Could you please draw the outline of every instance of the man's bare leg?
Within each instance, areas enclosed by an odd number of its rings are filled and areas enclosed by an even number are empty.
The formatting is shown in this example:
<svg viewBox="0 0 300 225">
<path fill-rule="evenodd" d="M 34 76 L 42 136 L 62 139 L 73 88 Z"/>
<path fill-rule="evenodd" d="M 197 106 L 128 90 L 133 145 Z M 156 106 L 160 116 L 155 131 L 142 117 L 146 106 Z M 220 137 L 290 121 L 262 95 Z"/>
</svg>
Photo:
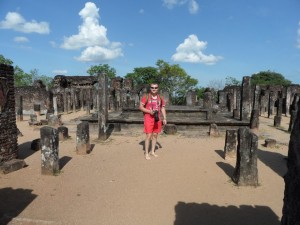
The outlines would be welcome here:
<svg viewBox="0 0 300 225">
<path fill-rule="evenodd" d="M 145 146 L 145 156 L 146 160 L 150 160 L 149 151 L 149 147 L 150 141 L 152 137 L 152 133 L 146 133 Z"/>
<path fill-rule="evenodd" d="M 156 156 L 154 157 L 159 157 L 157 156 L 159 155 L 155 154 L 155 150 L 157 141 L 158 133 L 153 133 L 152 138 L 152 147 L 151 145 L 152 148 L 150 154 L 151 155 Z"/>
</svg>

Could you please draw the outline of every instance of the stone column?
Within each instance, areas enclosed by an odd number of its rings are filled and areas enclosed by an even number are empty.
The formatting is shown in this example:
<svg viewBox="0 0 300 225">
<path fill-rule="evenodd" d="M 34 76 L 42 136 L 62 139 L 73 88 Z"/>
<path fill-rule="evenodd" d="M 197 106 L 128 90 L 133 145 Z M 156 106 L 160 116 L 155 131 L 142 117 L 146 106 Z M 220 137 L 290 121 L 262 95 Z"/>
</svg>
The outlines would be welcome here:
<svg viewBox="0 0 300 225">
<path fill-rule="evenodd" d="M 63 100 L 64 114 L 68 114 L 68 106 L 67 95 L 66 90 L 64 90 L 63 95 Z"/>
<path fill-rule="evenodd" d="M 254 111 L 253 109 L 251 113 L 250 124 L 250 129 L 251 129 L 255 130 L 259 128 L 259 111 L 258 109 L 254 109 Z"/>
<path fill-rule="evenodd" d="M 295 122 L 290 138 L 288 153 L 287 166 L 288 170 L 284 177 L 285 185 L 284 198 L 283 202 L 284 202 L 283 206 L 281 224 L 284 225 L 293 225 L 300 224 L 300 209 L 299 205 L 300 201 L 300 181 L 299 177 L 300 165 L 300 157 L 299 159 L 300 151 L 300 110 L 298 110 L 297 116 Z M 300 100 L 297 106 L 300 107 Z"/>
<path fill-rule="evenodd" d="M 298 107 L 297 105 L 299 101 L 299 97 L 298 94 L 295 94 L 293 100 L 292 105 L 290 107 L 290 121 L 288 131 L 291 132 L 293 128 L 297 115 Z"/>
<path fill-rule="evenodd" d="M 98 101 L 99 99 L 98 106 L 98 139 L 102 140 L 103 141 L 107 139 L 107 132 L 108 124 L 107 126 L 108 116 L 108 95 L 107 97 L 108 89 L 108 81 L 107 74 L 105 73 L 100 73 L 98 79 L 99 86 L 98 93 Z"/>
<path fill-rule="evenodd" d="M 91 150 L 89 132 L 89 124 L 87 121 L 83 121 L 85 122 L 82 122 L 77 125 L 76 140 L 76 150 L 77 154 L 88 154 L 90 151 Z"/>
<path fill-rule="evenodd" d="M 229 157 L 230 158 L 236 158 L 237 151 L 236 150 L 237 134 L 236 130 L 226 130 L 226 136 L 225 140 L 224 155 L 225 159 Z"/>
<path fill-rule="evenodd" d="M 236 166 L 232 179 L 237 185 L 242 186 L 258 186 L 258 180 L 257 159 L 258 139 L 257 135 L 251 133 L 250 129 L 243 127 L 244 128 L 239 128 L 238 133 L 237 159 Z"/>
<path fill-rule="evenodd" d="M 275 117 L 274 118 L 274 127 L 279 127 L 281 125 L 282 113 L 282 105 L 283 101 L 282 97 L 282 93 L 281 92 L 278 94 L 277 107 L 277 112 Z"/>
<path fill-rule="evenodd" d="M 212 92 L 210 90 L 206 90 L 203 94 L 203 108 L 206 109 L 210 109 L 212 108 L 213 96 Z"/>
<path fill-rule="evenodd" d="M 90 89 L 87 89 L 86 102 L 87 106 L 86 104 L 86 114 L 89 115 L 90 115 L 90 111 L 91 99 Z"/>
<path fill-rule="evenodd" d="M 246 77 L 243 77 L 242 85 L 241 102 L 240 116 L 240 120 L 247 120 L 250 118 L 251 110 L 251 85 L 250 87 L 251 78 L 248 76 L 244 76 Z"/>
<path fill-rule="evenodd" d="M 60 169 L 59 164 L 59 142 L 58 133 L 57 129 L 47 126 L 40 128 L 41 144 L 41 171 L 42 175 L 56 175 L 58 174 Z"/>
<path fill-rule="evenodd" d="M 287 117 L 290 113 L 291 98 L 292 94 L 291 86 L 288 86 L 286 89 L 286 110 L 285 114 Z"/>
<path fill-rule="evenodd" d="M 34 110 L 35 115 L 40 116 L 40 104 L 34 104 L 34 108 L 33 106 Z"/>
<path fill-rule="evenodd" d="M 228 93 L 227 96 L 227 104 L 228 110 L 229 112 L 233 112 L 234 108 L 234 98 L 233 93 Z"/>
<path fill-rule="evenodd" d="M 276 98 L 276 95 L 274 91 L 270 91 L 269 98 L 268 113 L 268 118 L 270 118 L 270 116 L 274 114 L 274 106 Z"/>
<path fill-rule="evenodd" d="M 63 141 L 68 139 L 69 137 L 68 132 L 68 128 L 64 126 L 61 126 L 57 128 L 59 137 L 59 141 Z"/>
<path fill-rule="evenodd" d="M 76 104 L 75 91 L 76 91 L 74 87 L 71 89 L 71 93 L 72 105 L 73 106 L 72 109 L 73 113 L 77 112 L 76 111 Z"/>
<path fill-rule="evenodd" d="M 54 111 L 54 115 L 58 115 L 57 101 L 57 97 L 55 97 L 57 96 L 53 97 L 53 105 Z"/>
<path fill-rule="evenodd" d="M 81 89 L 80 90 L 80 105 L 82 112 L 84 109 L 84 96 L 83 91 L 85 90 Z"/>
<path fill-rule="evenodd" d="M 256 84 L 254 93 L 253 108 L 255 110 L 259 110 L 260 108 L 260 101 L 259 103 L 261 93 L 261 89 L 259 85 L 257 85 Z"/>
<path fill-rule="evenodd" d="M 19 98 L 17 116 L 17 121 L 23 121 L 23 96 L 20 96 Z"/>
</svg>

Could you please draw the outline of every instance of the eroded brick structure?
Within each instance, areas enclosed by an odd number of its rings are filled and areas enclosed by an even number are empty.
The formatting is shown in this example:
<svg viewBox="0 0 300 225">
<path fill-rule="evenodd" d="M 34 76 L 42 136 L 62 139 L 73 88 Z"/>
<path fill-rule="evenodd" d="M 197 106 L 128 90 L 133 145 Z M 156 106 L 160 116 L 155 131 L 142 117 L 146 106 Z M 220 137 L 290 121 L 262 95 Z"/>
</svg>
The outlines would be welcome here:
<svg viewBox="0 0 300 225">
<path fill-rule="evenodd" d="M 15 111 L 15 101 L 14 80 L 13 76 L 14 72 L 13 67 L 11 66 L 0 64 L 0 131 L 1 129 L 0 136 L 0 164 L 6 161 L 8 161 L 17 157 L 18 148 L 17 139 L 17 131 Z"/>
</svg>

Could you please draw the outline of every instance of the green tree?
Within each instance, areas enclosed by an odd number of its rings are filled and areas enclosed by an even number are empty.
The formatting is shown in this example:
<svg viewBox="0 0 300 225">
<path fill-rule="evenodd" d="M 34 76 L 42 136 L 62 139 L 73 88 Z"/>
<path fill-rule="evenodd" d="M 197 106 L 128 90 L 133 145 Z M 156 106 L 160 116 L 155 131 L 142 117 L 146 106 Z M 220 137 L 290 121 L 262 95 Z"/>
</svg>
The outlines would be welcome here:
<svg viewBox="0 0 300 225">
<path fill-rule="evenodd" d="M 229 76 L 228 75 L 225 79 L 225 86 L 240 86 L 242 83 L 242 81 L 236 79 L 236 78 Z"/>
<path fill-rule="evenodd" d="M 4 56 L 0 54 L 0 64 L 13 65 L 13 61 L 4 57 Z"/>
<path fill-rule="evenodd" d="M 25 86 L 31 86 L 33 82 L 32 81 L 32 75 L 24 72 L 19 66 L 15 66 L 14 69 L 14 79 L 15 85 L 16 87 Z"/>
<path fill-rule="evenodd" d="M 98 64 L 100 65 L 95 65 L 90 67 L 87 71 L 87 73 L 91 76 L 96 76 L 100 73 L 104 73 L 104 71 L 107 75 L 109 79 L 116 77 L 116 70 L 112 67 L 111 67 L 107 64 Z"/>
<path fill-rule="evenodd" d="M 153 67 L 137 67 L 139 68 L 134 68 L 134 69 L 133 73 L 128 73 L 125 77 L 125 78 L 130 79 L 132 79 L 135 86 L 143 84 L 149 84 L 154 82 L 158 82 L 158 73 L 157 68 Z"/>
<path fill-rule="evenodd" d="M 263 71 L 252 75 L 251 78 L 251 84 L 254 85 L 281 85 L 286 86 L 292 83 L 290 81 L 286 79 L 285 79 L 283 75 L 279 73 L 274 72 L 267 70 L 269 71 Z"/>
<path fill-rule="evenodd" d="M 46 87 L 51 88 L 53 85 L 53 78 L 50 77 L 45 75 L 40 75 L 38 70 L 36 69 L 32 69 L 29 74 L 31 75 L 32 79 L 32 83 L 37 80 L 41 80 L 45 86 L 48 86 Z"/>
</svg>

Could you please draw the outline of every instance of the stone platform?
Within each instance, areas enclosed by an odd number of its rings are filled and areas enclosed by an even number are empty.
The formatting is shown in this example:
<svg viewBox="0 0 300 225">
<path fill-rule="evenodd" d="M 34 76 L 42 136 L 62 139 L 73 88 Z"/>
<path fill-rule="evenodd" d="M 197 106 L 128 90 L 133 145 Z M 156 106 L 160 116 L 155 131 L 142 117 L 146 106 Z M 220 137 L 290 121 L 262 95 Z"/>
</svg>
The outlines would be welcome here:
<svg viewBox="0 0 300 225">
<path fill-rule="evenodd" d="M 242 121 L 233 117 L 233 113 L 229 112 L 219 112 L 216 110 L 201 109 L 200 107 L 182 106 L 166 106 L 167 116 L 167 120 L 168 124 L 172 124 L 176 125 L 178 131 L 182 131 L 197 130 L 207 132 L 211 124 L 216 124 L 221 132 L 225 132 L 227 128 L 228 129 L 237 129 L 244 126 L 249 126 L 250 122 L 248 120 Z M 120 112 L 110 112 L 108 118 L 108 123 L 117 127 L 121 127 L 121 129 L 139 128 L 143 128 L 143 113 L 137 108 L 125 108 Z M 97 121 L 98 123 L 97 113 L 90 116 L 80 118 L 81 121 L 88 121 L 92 130 L 97 128 Z"/>
</svg>

